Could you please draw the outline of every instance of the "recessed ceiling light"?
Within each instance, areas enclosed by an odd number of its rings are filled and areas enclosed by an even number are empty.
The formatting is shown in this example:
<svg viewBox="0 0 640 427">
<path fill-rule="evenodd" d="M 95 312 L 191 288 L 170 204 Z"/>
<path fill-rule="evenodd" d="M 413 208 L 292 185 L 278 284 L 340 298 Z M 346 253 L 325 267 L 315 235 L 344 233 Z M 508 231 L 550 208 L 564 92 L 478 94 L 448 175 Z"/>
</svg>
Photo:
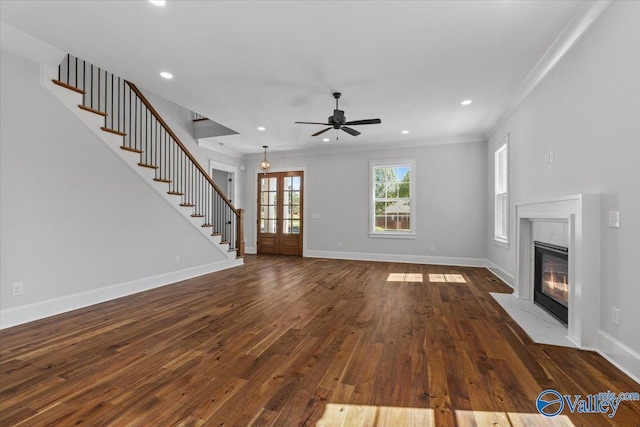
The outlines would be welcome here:
<svg viewBox="0 0 640 427">
<path fill-rule="evenodd" d="M 162 72 L 161 71 L 160 76 L 166 79 L 172 79 L 173 77 L 173 75 L 171 73 L 167 72 Z"/>
<path fill-rule="evenodd" d="M 404 130 L 400 132 L 403 134 L 408 134 L 409 132 L 409 130 Z"/>
<path fill-rule="evenodd" d="M 328 138 L 323 138 L 323 142 L 328 142 L 331 140 Z"/>
<path fill-rule="evenodd" d="M 265 127 L 261 126 L 260 125 L 257 129 L 260 131 L 265 131 L 266 129 Z"/>
<path fill-rule="evenodd" d="M 150 3 L 156 6 L 164 6 L 166 2 L 165 0 L 149 0 Z"/>
<path fill-rule="evenodd" d="M 468 100 L 468 99 L 463 101 L 462 100 L 461 105 L 466 106 L 472 103 L 472 100 Z"/>
</svg>

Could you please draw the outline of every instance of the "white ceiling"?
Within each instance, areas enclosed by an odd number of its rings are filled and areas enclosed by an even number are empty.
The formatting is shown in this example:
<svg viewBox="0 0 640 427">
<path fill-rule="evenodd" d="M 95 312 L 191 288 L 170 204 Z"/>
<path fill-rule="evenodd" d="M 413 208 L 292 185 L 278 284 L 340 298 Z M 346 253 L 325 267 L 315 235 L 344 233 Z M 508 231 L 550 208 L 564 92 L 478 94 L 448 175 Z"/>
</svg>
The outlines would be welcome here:
<svg viewBox="0 0 640 427">
<path fill-rule="evenodd" d="M 264 143 L 275 151 L 327 146 L 422 143 L 481 139 L 510 108 L 518 88 L 583 5 L 581 1 L 169 1 L 161 8 L 144 1 L 1 1 L 1 21 L 26 33 L 131 80 L 138 85 L 235 130 L 240 134 L 215 138 L 237 153 L 258 153 Z M 382 124 L 356 127 L 363 134 L 355 138 L 341 131 L 337 142 L 333 130 L 317 138 L 309 136 L 323 127 L 297 124 L 293 121 L 325 121 L 334 109 L 333 91 L 343 92 L 340 105 L 349 120 L 382 118 Z M 159 78 L 159 71 L 169 71 L 176 77 L 170 81 Z M 465 108 L 459 104 L 466 98 L 474 102 Z M 321 142 L 328 135 L 332 141 Z"/>
</svg>

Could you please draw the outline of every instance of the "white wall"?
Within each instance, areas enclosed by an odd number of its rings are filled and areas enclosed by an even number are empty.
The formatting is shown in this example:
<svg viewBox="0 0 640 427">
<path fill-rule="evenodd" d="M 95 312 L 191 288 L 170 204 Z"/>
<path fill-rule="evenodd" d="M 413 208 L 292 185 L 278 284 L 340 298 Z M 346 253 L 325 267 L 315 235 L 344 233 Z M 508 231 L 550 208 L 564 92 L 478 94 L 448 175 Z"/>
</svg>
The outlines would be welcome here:
<svg viewBox="0 0 640 427">
<path fill-rule="evenodd" d="M 640 296 L 637 267 L 640 256 L 640 28 L 640 2 L 614 2 L 488 141 L 487 255 L 489 260 L 512 275 L 515 271 L 515 241 L 506 249 L 493 244 L 493 149 L 503 135 L 510 132 L 511 236 L 515 236 L 513 205 L 517 203 L 540 201 L 581 193 L 599 193 L 601 197 L 601 283 L 600 306 L 601 330 L 636 353 L 640 353 L 640 311 L 638 307 Z M 622 211 L 622 227 L 618 229 L 607 228 L 608 211 Z M 621 308 L 621 326 L 612 325 L 611 306 Z M 554 150 L 554 163 L 547 163 L 548 153 Z"/>
<path fill-rule="evenodd" d="M 274 169 L 295 169 L 306 166 L 305 221 L 305 251 L 306 255 L 384 259 L 401 259 L 425 262 L 430 260 L 421 257 L 468 258 L 476 260 L 485 258 L 486 146 L 481 142 L 455 144 L 332 153 L 304 154 L 270 152 L 268 157 Z M 413 239 L 385 239 L 369 237 L 369 160 L 416 158 L 416 189 L 417 237 Z M 247 186 L 245 204 L 247 208 L 246 235 L 247 247 L 255 249 L 256 218 L 257 168 L 260 157 L 247 159 Z M 311 220 L 311 214 L 318 214 L 321 219 Z M 432 244 L 436 247 L 435 253 L 428 250 Z M 338 242 L 342 242 L 342 248 L 338 248 Z M 435 262 L 445 260 L 430 259 Z"/>
<path fill-rule="evenodd" d="M 225 255 L 214 249 L 209 241 L 120 159 L 40 85 L 40 65 L 2 50 L 1 62 L 1 214 L 0 219 L 1 241 L 0 308 L 3 312 L 22 307 L 31 307 L 38 311 L 38 304 L 80 294 L 87 294 L 110 286 L 126 284 L 117 291 L 124 295 L 138 286 L 134 282 L 160 276 L 167 277 L 178 271 L 190 271 L 221 261 Z M 24 282 L 24 296 L 11 297 L 11 284 L 15 282 Z M 175 256 L 181 256 L 181 265 L 175 265 Z M 39 313 L 29 313 L 26 317 L 37 318 Z"/>
</svg>

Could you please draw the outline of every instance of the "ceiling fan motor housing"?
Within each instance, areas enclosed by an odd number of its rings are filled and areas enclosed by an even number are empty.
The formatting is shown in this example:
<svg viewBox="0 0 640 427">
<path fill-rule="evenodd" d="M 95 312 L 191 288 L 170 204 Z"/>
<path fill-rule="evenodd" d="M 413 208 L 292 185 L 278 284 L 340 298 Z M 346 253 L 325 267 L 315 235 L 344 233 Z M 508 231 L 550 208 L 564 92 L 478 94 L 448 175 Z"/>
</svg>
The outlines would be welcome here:
<svg viewBox="0 0 640 427">
<path fill-rule="evenodd" d="M 344 111 L 336 109 L 333 116 L 328 118 L 328 123 L 332 124 L 335 129 L 339 129 L 341 125 L 342 125 L 346 122 L 346 118 L 344 114 Z"/>
</svg>

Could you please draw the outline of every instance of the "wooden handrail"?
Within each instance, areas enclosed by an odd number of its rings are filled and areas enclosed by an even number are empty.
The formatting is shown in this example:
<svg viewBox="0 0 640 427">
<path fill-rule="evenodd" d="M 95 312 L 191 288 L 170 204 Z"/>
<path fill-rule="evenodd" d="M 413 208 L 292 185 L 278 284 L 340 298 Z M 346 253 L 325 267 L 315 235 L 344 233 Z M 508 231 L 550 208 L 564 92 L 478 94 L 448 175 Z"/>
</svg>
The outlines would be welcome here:
<svg viewBox="0 0 640 427">
<path fill-rule="evenodd" d="M 211 184 L 218 194 L 223 199 L 230 209 L 234 212 L 236 216 L 239 216 L 238 210 L 235 208 L 209 175 L 197 161 L 177 136 L 166 123 L 138 88 L 136 85 L 128 81 L 125 81 L 126 83 L 139 98 L 141 101 L 156 119 L 175 141 L 180 148 L 207 180 Z"/>
</svg>

